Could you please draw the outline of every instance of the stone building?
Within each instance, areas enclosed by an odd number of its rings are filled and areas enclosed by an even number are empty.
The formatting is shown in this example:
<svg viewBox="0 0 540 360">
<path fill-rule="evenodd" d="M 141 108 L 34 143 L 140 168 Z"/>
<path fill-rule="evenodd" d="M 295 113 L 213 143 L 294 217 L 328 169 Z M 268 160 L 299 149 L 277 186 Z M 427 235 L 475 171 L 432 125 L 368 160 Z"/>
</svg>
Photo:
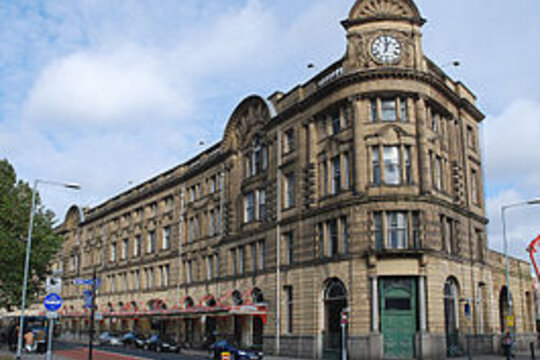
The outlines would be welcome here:
<svg viewBox="0 0 540 360">
<path fill-rule="evenodd" d="M 507 318 L 509 308 L 504 276 L 504 256 L 487 248 L 481 150 L 478 141 L 479 125 L 485 117 L 475 105 L 476 97 L 463 83 L 452 80 L 422 52 L 421 29 L 425 21 L 412 0 L 357 0 L 343 24 L 348 43 L 345 55 L 308 81 L 285 93 L 277 91 L 267 99 L 255 95 L 242 100 L 230 117 L 221 141 L 192 159 L 91 209 L 71 208 L 58 230 L 65 238 L 65 245 L 53 267 L 63 269 L 65 306 L 62 312 L 63 331 L 78 333 L 89 327 L 79 286 L 71 284 L 74 278 L 88 278 L 96 267 L 101 283 L 96 303 L 104 319 L 98 322 L 100 329 L 168 332 L 193 347 L 203 347 L 219 337 L 231 337 L 248 345 L 262 346 L 265 352 L 311 358 L 339 358 L 342 346 L 340 316 L 347 312 L 346 343 L 350 359 L 407 358 L 436 358 L 463 353 L 469 328 L 476 353 L 497 351 L 501 333 L 513 322 L 521 345 L 534 338 L 534 299 L 529 264 L 510 259 L 513 320 Z"/>
</svg>

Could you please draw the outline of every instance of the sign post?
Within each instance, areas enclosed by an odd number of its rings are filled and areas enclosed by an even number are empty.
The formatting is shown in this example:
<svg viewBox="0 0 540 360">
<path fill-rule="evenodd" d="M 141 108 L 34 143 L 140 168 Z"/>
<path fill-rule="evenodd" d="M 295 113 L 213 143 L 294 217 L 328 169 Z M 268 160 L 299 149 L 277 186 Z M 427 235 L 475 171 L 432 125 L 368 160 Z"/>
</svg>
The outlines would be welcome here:
<svg viewBox="0 0 540 360">
<path fill-rule="evenodd" d="M 347 343 L 346 332 L 346 328 L 348 321 L 348 310 L 349 309 L 345 308 L 341 311 L 341 318 L 342 338 L 342 360 L 347 360 Z"/>
<path fill-rule="evenodd" d="M 97 285 L 96 267 L 94 266 L 92 279 L 91 286 L 91 299 L 90 303 L 91 303 L 90 326 L 89 343 L 88 360 L 92 360 L 93 354 L 93 346 L 94 328 L 96 301 L 96 291 Z"/>
<path fill-rule="evenodd" d="M 472 356 L 471 331 L 472 326 L 471 319 L 471 312 L 470 299 L 466 299 L 466 301 L 464 305 L 464 312 L 466 317 L 467 323 L 467 350 L 468 360 L 472 360 Z"/>
<path fill-rule="evenodd" d="M 60 309 L 63 303 L 62 299 L 57 293 L 51 293 L 46 296 L 44 300 L 44 304 L 45 308 L 49 311 L 48 316 L 48 343 L 47 347 L 46 360 L 52 360 L 52 342 L 53 334 L 54 320 L 57 316 L 56 312 Z"/>
</svg>

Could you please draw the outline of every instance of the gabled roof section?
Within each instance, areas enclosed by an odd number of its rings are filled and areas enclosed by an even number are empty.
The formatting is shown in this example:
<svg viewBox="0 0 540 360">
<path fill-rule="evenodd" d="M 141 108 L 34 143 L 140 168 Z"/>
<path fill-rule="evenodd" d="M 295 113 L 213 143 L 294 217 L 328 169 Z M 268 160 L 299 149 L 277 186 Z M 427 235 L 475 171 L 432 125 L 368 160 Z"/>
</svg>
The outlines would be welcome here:
<svg viewBox="0 0 540 360">
<path fill-rule="evenodd" d="M 261 130 L 263 126 L 269 122 L 276 114 L 275 107 L 258 95 L 252 95 L 243 100 L 235 109 L 229 120 L 224 133 L 222 145 L 222 151 L 224 152 L 237 149 L 250 139 L 253 134 Z"/>
<path fill-rule="evenodd" d="M 404 21 L 421 26 L 427 21 L 422 18 L 418 9 L 413 0 L 357 0 L 349 14 L 349 18 L 343 22 L 344 27 L 348 28 L 351 26 L 374 21 L 384 21 L 388 20 L 393 21 Z"/>
</svg>

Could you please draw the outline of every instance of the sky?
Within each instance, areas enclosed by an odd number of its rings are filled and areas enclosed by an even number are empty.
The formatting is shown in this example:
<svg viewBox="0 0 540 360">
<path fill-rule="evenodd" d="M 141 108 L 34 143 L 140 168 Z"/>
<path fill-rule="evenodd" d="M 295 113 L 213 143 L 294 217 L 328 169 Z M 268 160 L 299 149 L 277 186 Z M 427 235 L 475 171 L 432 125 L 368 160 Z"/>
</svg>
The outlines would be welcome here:
<svg viewBox="0 0 540 360">
<path fill-rule="evenodd" d="M 224 128 L 235 107 L 247 96 L 257 94 L 267 97 L 277 90 L 288 91 L 344 55 L 346 40 L 340 21 L 346 18 L 354 0 L 0 0 L 0 158 L 8 158 L 22 180 L 32 182 L 36 179 L 77 182 L 83 186 L 80 192 L 44 184 L 39 190 L 45 204 L 62 220 L 70 205 L 93 206 L 186 160 L 221 139 Z M 478 105 L 486 116 L 482 129 L 486 208 L 489 220 L 488 239 L 491 247 L 500 250 L 502 241 L 500 211 L 502 205 L 540 197 L 540 81 L 536 74 L 540 60 L 540 0 L 458 0 L 448 1 L 416 0 L 422 15 L 428 21 L 423 28 L 423 51 L 455 79 L 463 82 L 478 96 Z M 527 244 L 540 233 L 540 206 L 524 206 L 507 211 L 508 237 L 512 254 L 524 258 Z M 460 67 L 445 66 L 453 60 L 460 60 Z M 315 69 L 308 69 L 309 62 L 315 64 Z"/>
</svg>

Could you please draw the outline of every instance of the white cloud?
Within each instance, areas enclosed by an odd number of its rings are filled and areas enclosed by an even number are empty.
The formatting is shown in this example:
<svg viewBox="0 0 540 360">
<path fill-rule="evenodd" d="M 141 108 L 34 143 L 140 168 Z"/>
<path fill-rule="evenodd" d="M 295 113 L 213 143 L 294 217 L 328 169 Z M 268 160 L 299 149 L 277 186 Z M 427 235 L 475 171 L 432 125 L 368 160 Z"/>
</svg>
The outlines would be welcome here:
<svg viewBox="0 0 540 360">
<path fill-rule="evenodd" d="M 540 153 L 538 145 L 538 135 L 540 135 L 540 104 L 534 101 L 522 99 L 512 102 L 498 115 L 488 117 L 484 126 L 486 179 L 488 185 L 487 212 L 490 223 L 488 227 L 490 245 L 499 250 L 503 249 L 501 214 L 501 206 L 540 198 Z M 540 206 L 525 206 L 506 210 L 507 228 L 507 235 L 510 252 L 514 255 L 524 258 L 528 256 L 525 250 L 529 244 L 540 232 Z"/>
<path fill-rule="evenodd" d="M 540 196 L 540 167 L 536 165 L 540 163 L 539 139 L 540 131 L 540 103 L 529 100 L 517 100 L 509 104 L 502 114 L 487 118 L 484 130 L 486 151 L 486 175 L 490 182 L 499 183 L 511 182 L 519 186 L 538 191 Z"/>
<path fill-rule="evenodd" d="M 104 53 L 99 51 L 75 53 L 59 60 L 45 68 L 33 87 L 25 107 L 26 115 L 30 121 L 50 126 L 60 125 L 75 128 L 83 126 L 104 128 L 138 126 L 145 122 L 169 120 L 180 114 L 188 114 L 191 105 L 188 96 L 190 84 L 173 84 L 168 77 L 168 66 L 161 61 L 159 54 L 153 54 L 136 47 L 125 47 L 114 52 Z"/>
</svg>

